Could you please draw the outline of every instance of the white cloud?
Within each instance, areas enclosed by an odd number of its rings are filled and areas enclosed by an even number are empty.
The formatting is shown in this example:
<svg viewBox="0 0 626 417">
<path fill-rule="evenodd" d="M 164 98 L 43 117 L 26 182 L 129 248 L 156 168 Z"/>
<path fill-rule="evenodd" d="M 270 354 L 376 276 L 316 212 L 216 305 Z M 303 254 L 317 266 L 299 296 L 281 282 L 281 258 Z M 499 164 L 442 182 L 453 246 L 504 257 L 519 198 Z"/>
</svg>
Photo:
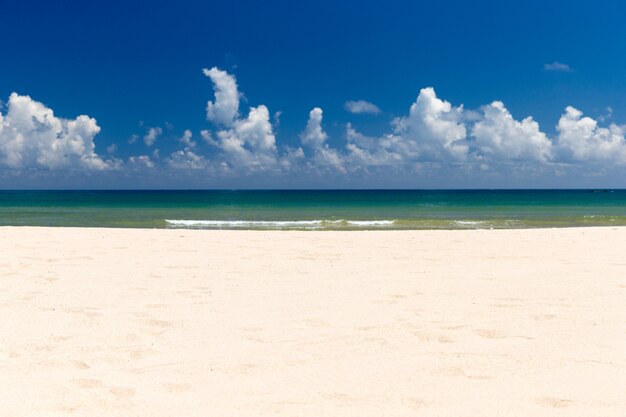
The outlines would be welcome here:
<svg viewBox="0 0 626 417">
<path fill-rule="evenodd" d="M 280 159 L 279 163 L 284 171 L 290 172 L 294 172 L 301 166 L 305 159 L 304 151 L 301 147 L 295 148 L 287 146 L 283 155 Z"/>
<path fill-rule="evenodd" d="M 347 169 L 345 168 L 343 158 L 341 154 L 336 150 L 328 146 L 324 146 L 316 150 L 313 159 L 313 164 L 316 169 L 325 168 L 331 168 L 341 173 L 346 173 Z"/>
<path fill-rule="evenodd" d="M 170 156 L 168 163 L 172 168 L 177 169 L 205 169 L 209 166 L 209 162 L 202 156 L 197 154 L 190 149 L 186 147 L 185 149 L 173 152 Z"/>
<path fill-rule="evenodd" d="M 186 147 L 193 148 L 196 146 L 196 142 L 192 140 L 192 132 L 188 129 L 186 129 L 183 134 L 183 136 L 179 138 L 179 142 L 180 142 Z"/>
<path fill-rule="evenodd" d="M 202 131 L 201 136 L 208 143 L 217 147 L 221 150 L 226 164 L 250 171 L 262 171 L 276 169 L 278 161 L 278 157 L 275 137 L 268 108 L 264 105 L 250 108 L 248 116 L 244 118 L 239 117 L 239 93 L 234 76 L 215 68 L 203 71 L 211 79 L 214 85 L 215 95 L 215 102 L 209 102 L 207 108 L 207 119 L 224 128 L 216 132 L 217 138 L 213 139 L 209 131 Z"/>
<path fill-rule="evenodd" d="M 611 109 L 595 120 L 568 106 L 558 123 L 556 135 L 549 137 L 531 116 L 516 121 L 501 101 L 495 101 L 476 110 L 467 110 L 438 97 L 432 87 L 422 89 L 405 116 L 393 119 L 387 131 L 377 135 L 364 134 L 351 124 L 346 125 L 344 145 L 335 145 L 324 128 L 323 109 L 313 108 L 299 137 L 300 145 L 278 146 L 275 132 L 280 120 L 280 111 L 272 115 L 266 106 L 261 104 L 240 112 L 240 93 L 234 76 L 216 68 L 204 71 L 214 84 L 215 99 L 207 104 L 207 119 L 213 123 L 212 130 L 200 130 L 200 139 L 213 147 L 211 156 L 201 153 L 206 147 L 188 129 L 177 139 L 182 149 L 160 157 L 158 148 L 146 155 L 135 155 L 127 158 L 126 165 L 132 171 L 148 168 L 203 170 L 213 176 L 225 175 L 231 178 L 266 172 L 296 181 L 309 175 L 316 176 L 362 172 L 362 176 L 343 176 L 349 179 L 381 175 L 385 178 L 399 175 L 418 180 L 448 173 L 463 177 L 468 173 L 492 178 L 509 174 L 522 177 L 585 167 L 587 163 L 602 162 L 602 168 L 626 165 L 626 126 L 602 123 L 611 117 Z M 95 120 L 86 116 L 66 120 L 55 116 L 52 110 L 26 96 L 12 94 L 6 105 L 6 116 L 0 111 L 0 167 L 16 169 L 45 168 L 75 168 L 99 170 L 119 166 L 120 161 L 112 157 L 105 162 L 95 151 L 94 138 L 100 130 Z M 345 104 L 346 110 L 357 113 L 379 113 L 378 107 L 365 101 L 352 101 Z M 143 140 L 147 146 L 153 146 L 170 126 L 147 128 Z M 117 144 L 107 146 L 107 152 L 112 155 L 117 152 Z M 138 141 L 143 137 L 132 135 L 129 142 Z M 589 164 L 597 171 L 600 164 Z"/>
<path fill-rule="evenodd" d="M 321 124 L 323 116 L 323 112 L 321 108 L 317 107 L 310 111 L 309 116 L 305 130 L 300 136 L 303 145 L 310 146 L 314 148 L 323 146 L 328 136 L 322 128 Z"/>
<path fill-rule="evenodd" d="M 281 111 L 277 111 L 274 113 L 273 120 L 273 124 L 276 129 L 280 126 L 280 117 L 281 117 L 283 112 Z"/>
<path fill-rule="evenodd" d="M 210 145 L 217 146 L 217 142 L 213 139 L 213 137 L 212 133 L 208 130 L 202 130 L 200 133 L 200 135 L 203 141 Z"/>
<path fill-rule="evenodd" d="M 260 105 L 251 108 L 247 118 L 235 120 L 231 129 L 217 131 L 216 145 L 221 149 L 228 163 L 253 171 L 272 169 L 277 164 L 277 153 L 275 137 L 269 118 L 269 112 L 266 106 Z"/>
<path fill-rule="evenodd" d="M 356 131 L 349 122 L 346 127 L 346 133 L 348 156 L 350 163 L 353 168 L 365 168 L 368 166 L 392 166 L 403 165 L 405 162 L 406 152 L 403 152 L 402 139 L 391 134 L 385 135 L 381 137 L 369 137 Z"/>
<path fill-rule="evenodd" d="M 114 166 L 113 162 L 103 160 L 95 151 L 94 137 L 100 132 L 100 128 L 94 119 L 84 115 L 79 116 L 75 119 L 67 119 L 56 117 L 51 109 L 27 96 L 21 96 L 12 92 L 7 105 L 7 112 L 5 117 L 0 112 L 0 165 L 14 169 L 31 168 L 35 167 L 53 169 L 80 168 L 94 170 L 101 170 Z"/>
<path fill-rule="evenodd" d="M 424 160 L 464 160 L 468 152 L 468 145 L 466 139 L 466 128 L 463 122 L 463 107 L 453 107 L 449 102 L 439 99 L 431 86 L 421 90 L 416 102 L 411 105 L 408 116 L 396 119 L 394 123 L 394 134 L 397 138 L 392 140 L 396 145 L 392 146 L 399 152 L 412 159 L 418 158 Z"/>
<path fill-rule="evenodd" d="M 210 78 L 214 85 L 215 97 L 215 102 L 207 102 L 206 115 L 208 120 L 214 123 L 228 127 L 232 125 L 239 115 L 239 99 L 240 95 L 238 91 L 238 87 L 234 76 L 215 67 L 209 69 L 203 69 L 204 75 Z"/>
<path fill-rule="evenodd" d="M 597 121 L 589 117 L 583 117 L 583 113 L 574 107 L 568 106 L 557 124 L 558 138 L 558 149 L 563 159 L 567 161 L 610 161 L 621 163 L 626 163 L 626 152 L 625 127 L 612 124 L 607 128 L 599 127 Z"/>
<path fill-rule="evenodd" d="M 139 155 L 137 156 L 133 156 L 129 157 L 128 161 L 130 165 L 137 166 L 139 166 L 149 168 L 154 168 L 155 165 L 148 155 Z"/>
<path fill-rule="evenodd" d="M 626 127 L 612 123 L 607 127 L 599 127 L 597 121 L 589 117 L 583 117 L 582 112 L 569 106 L 557 124 L 557 137 L 551 138 L 542 131 L 538 123 L 530 116 L 520 121 L 514 119 L 502 102 L 495 101 L 477 111 L 466 112 L 462 106 L 454 107 L 449 103 L 438 98 L 431 87 L 421 91 L 408 116 L 396 119 L 392 123 L 393 131 L 373 138 L 359 132 L 349 123 L 346 128 L 346 154 L 342 157 L 347 171 L 386 166 L 394 170 L 425 163 L 454 164 L 482 170 L 488 168 L 494 172 L 500 172 L 497 167 L 504 164 L 520 175 L 541 173 L 544 167 L 556 167 L 555 163 L 577 164 L 582 168 L 586 162 L 605 162 L 614 166 L 626 163 Z M 466 138 L 469 130 L 471 138 Z"/>
<path fill-rule="evenodd" d="M 328 137 L 327 133 L 323 130 L 322 126 L 323 112 L 321 108 L 317 107 L 310 111 L 308 121 L 305 129 L 300 136 L 302 144 L 312 150 L 313 154 L 313 162 L 315 166 L 319 168 L 324 167 L 331 167 L 340 172 L 345 172 L 344 164 L 341 156 L 338 151 L 329 147 L 326 141 Z"/>
<path fill-rule="evenodd" d="M 352 126 L 348 125 L 346 132 L 346 137 L 348 141 L 347 148 L 351 162 L 355 164 L 365 164 L 381 166 L 388 165 L 403 165 L 429 161 L 446 162 L 463 161 L 467 159 L 469 149 L 463 106 L 453 107 L 449 102 L 439 99 L 431 86 L 421 90 L 416 100 L 411 106 L 407 116 L 397 118 L 392 121 L 393 131 L 378 138 L 371 138 L 357 132 Z"/>
<path fill-rule="evenodd" d="M 597 120 L 601 122 L 604 122 L 612 118 L 613 114 L 613 110 L 611 106 L 607 106 L 605 110 L 606 112 L 606 113 L 599 116 L 598 116 Z"/>
<path fill-rule="evenodd" d="M 494 160 L 531 160 L 545 162 L 551 158 L 552 144 L 545 134 L 540 131 L 538 123 L 529 116 L 520 122 L 515 120 L 501 101 L 495 101 L 489 105 L 483 107 L 483 116 L 473 127 L 471 133 L 476 139 L 476 143 L 482 155 Z"/>
<path fill-rule="evenodd" d="M 146 146 L 153 146 L 158 137 L 160 137 L 162 133 L 162 128 L 158 127 L 151 127 L 144 136 L 143 139 Z"/>
<path fill-rule="evenodd" d="M 344 105 L 345 110 L 352 113 L 357 114 L 364 114 L 362 113 L 371 114 L 376 114 L 380 113 L 380 108 L 374 104 L 370 102 L 363 100 L 357 100 L 355 101 L 347 101 Z"/>
<path fill-rule="evenodd" d="M 554 63 L 544 64 L 544 69 L 545 71 L 558 72 L 573 72 L 573 69 L 567 64 L 562 63 L 557 61 L 552 62 Z"/>
</svg>

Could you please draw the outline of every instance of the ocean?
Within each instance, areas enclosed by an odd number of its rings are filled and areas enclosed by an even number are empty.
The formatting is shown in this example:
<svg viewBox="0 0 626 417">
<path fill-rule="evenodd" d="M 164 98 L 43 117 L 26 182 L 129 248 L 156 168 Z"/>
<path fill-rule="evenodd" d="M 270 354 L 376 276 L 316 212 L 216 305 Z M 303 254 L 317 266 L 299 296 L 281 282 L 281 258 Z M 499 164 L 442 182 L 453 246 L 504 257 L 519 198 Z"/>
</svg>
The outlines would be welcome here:
<svg viewBox="0 0 626 417">
<path fill-rule="evenodd" d="M 342 190 L 236 191 L 0 191 L 0 226 L 50 226 L 152 228 L 329 230 L 452 229 L 495 229 L 626 225 L 626 190 Z"/>
</svg>

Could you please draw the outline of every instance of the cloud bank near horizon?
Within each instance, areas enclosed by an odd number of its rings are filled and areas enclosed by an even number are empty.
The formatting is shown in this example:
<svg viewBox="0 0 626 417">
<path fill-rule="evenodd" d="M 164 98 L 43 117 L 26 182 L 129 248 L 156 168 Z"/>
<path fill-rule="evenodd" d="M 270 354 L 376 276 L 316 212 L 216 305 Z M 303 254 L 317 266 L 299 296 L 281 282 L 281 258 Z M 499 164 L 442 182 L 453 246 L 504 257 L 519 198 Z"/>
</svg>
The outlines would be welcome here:
<svg viewBox="0 0 626 417">
<path fill-rule="evenodd" d="M 8 111 L 3 115 L 0 111 L 0 166 L 5 169 L 15 170 L 42 169 L 54 170 L 63 169 L 103 170 L 117 166 L 116 162 L 109 160 L 105 160 L 95 152 L 94 138 L 100 132 L 100 128 L 97 124 L 96 120 L 85 115 L 81 115 L 74 119 L 67 119 L 56 117 L 53 110 L 27 96 L 11 93 L 6 106 Z"/>
<path fill-rule="evenodd" d="M 120 170 L 149 172 L 159 170 L 181 170 L 205 173 L 213 178 L 257 175 L 318 176 L 347 176 L 360 173 L 412 174 L 446 167 L 480 175 L 518 171 L 560 175 L 563 170 L 594 164 L 610 167 L 623 167 L 626 163 L 626 126 L 611 123 L 601 127 L 601 121 L 586 116 L 578 109 L 568 105 L 557 122 L 555 135 L 545 134 L 532 116 L 517 121 L 502 101 L 494 101 L 479 108 L 469 110 L 438 97 L 433 87 L 422 88 L 404 116 L 393 118 L 385 134 L 372 136 L 359 132 L 351 122 L 344 125 L 343 145 L 333 146 L 324 127 L 323 108 L 315 107 L 311 110 L 295 145 L 282 145 L 278 142 L 270 111 L 264 103 L 241 110 L 241 92 L 234 75 L 215 67 L 202 72 L 213 83 L 214 97 L 206 103 L 206 119 L 212 126 L 199 132 L 201 146 L 193 139 L 194 133 L 187 128 L 177 140 L 180 148 L 162 158 L 156 145 L 162 141 L 164 132 L 160 127 L 149 128 L 143 138 L 147 153 L 128 157 L 125 161 L 111 157 L 105 158 L 95 152 L 95 139 L 100 131 L 95 119 L 84 115 L 71 119 L 58 118 L 51 109 L 29 97 L 12 93 L 6 105 L 6 114 L 0 113 L 0 171 L 48 170 L 53 171 L 103 171 Z M 371 103 L 362 100 L 345 102 L 346 111 L 358 114 L 379 114 L 381 109 Z M 110 154 L 117 150 L 109 145 Z"/>
</svg>

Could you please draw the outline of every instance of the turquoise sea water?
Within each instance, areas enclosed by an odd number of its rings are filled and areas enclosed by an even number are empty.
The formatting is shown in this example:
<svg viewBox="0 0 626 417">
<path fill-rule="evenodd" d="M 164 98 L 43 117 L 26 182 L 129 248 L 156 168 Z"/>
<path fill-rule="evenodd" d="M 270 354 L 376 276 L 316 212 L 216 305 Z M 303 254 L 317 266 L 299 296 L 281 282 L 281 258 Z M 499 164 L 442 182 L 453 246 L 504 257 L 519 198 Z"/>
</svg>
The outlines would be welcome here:
<svg viewBox="0 0 626 417">
<path fill-rule="evenodd" d="M 552 190 L 410 191 L 334 191 L 0 191 L 0 225 L 168 228 L 243 229 L 321 229 L 340 230 L 383 229 L 466 229 L 607 226 L 626 225 L 626 190 Z"/>
</svg>

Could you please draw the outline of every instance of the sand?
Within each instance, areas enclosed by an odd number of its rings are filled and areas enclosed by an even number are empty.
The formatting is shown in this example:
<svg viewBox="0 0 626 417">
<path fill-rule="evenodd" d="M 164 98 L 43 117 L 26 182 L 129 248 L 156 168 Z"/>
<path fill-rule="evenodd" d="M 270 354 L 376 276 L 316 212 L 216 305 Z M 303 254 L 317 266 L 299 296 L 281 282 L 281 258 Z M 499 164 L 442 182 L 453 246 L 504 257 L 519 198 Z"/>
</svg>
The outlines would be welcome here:
<svg viewBox="0 0 626 417">
<path fill-rule="evenodd" d="M 17 416 L 360 416 L 626 416 L 626 228 L 600 228 L 480 231 L 301 232 L 147 230 L 0 227 L 0 417 Z"/>
</svg>

